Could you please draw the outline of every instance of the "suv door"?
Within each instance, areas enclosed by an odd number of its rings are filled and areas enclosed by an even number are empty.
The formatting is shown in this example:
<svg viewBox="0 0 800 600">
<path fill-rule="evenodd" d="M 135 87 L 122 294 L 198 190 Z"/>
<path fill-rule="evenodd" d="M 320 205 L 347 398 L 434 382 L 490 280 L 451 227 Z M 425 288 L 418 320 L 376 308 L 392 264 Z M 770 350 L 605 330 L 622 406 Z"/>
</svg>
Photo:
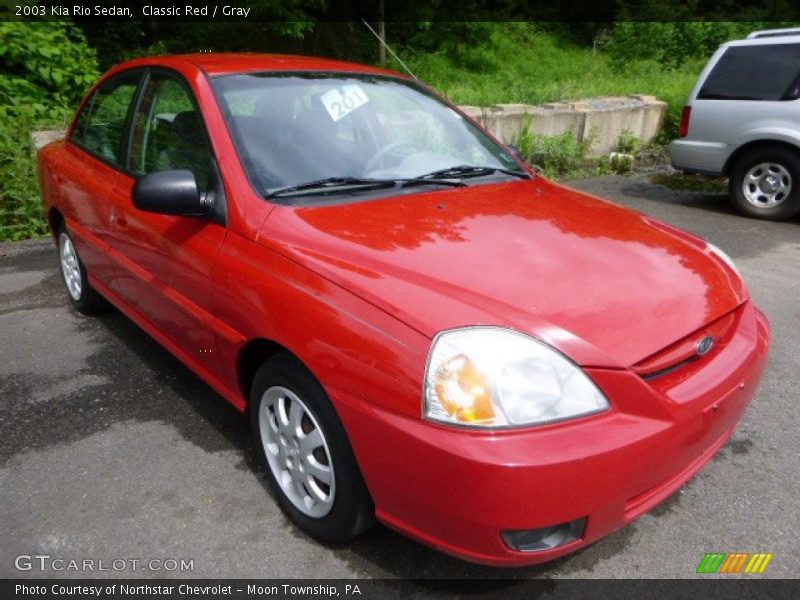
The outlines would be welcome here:
<svg viewBox="0 0 800 600">
<path fill-rule="evenodd" d="M 116 273 L 116 245 L 113 238 L 114 205 L 122 200 L 123 192 L 119 186 L 119 170 L 122 165 L 126 133 L 132 106 L 143 72 L 139 69 L 120 73 L 103 82 L 85 103 L 75 122 L 56 179 L 58 193 L 68 208 L 68 224 L 80 256 L 91 276 L 107 286 L 113 286 Z"/>
<path fill-rule="evenodd" d="M 223 371 L 216 353 L 215 331 L 217 322 L 212 313 L 211 272 L 216 255 L 226 235 L 224 220 L 224 192 L 203 120 L 188 86 L 180 76 L 170 71 L 151 69 L 147 74 L 134 112 L 127 154 L 126 173 L 121 175 L 120 187 L 124 190 L 125 201 L 118 206 L 115 235 L 125 259 L 119 281 L 118 291 L 135 310 L 153 324 L 161 334 L 199 363 L 195 365 L 217 378 Z M 194 173 L 199 189 L 217 212 L 217 219 L 166 215 L 141 211 L 133 206 L 132 191 L 137 177 L 153 172 L 186 168 Z"/>
</svg>

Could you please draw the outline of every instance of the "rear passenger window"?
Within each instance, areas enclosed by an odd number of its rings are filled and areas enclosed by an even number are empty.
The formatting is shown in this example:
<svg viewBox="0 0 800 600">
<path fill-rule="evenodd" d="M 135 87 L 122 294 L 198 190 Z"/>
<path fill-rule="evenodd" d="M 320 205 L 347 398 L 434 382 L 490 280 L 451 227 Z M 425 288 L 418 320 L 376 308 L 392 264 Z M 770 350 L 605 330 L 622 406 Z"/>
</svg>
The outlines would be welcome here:
<svg viewBox="0 0 800 600">
<path fill-rule="evenodd" d="M 112 77 L 99 88 L 79 116 L 71 139 L 86 149 L 118 166 L 121 165 L 128 113 L 141 76 L 140 72 L 129 72 Z"/>
<path fill-rule="evenodd" d="M 754 100 L 769 101 L 794 100 L 800 97 L 800 44 L 772 44 L 768 45 L 740 46 L 728 47 L 707 78 L 698 94 L 697 99 L 742 100 Z"/>
</svg>

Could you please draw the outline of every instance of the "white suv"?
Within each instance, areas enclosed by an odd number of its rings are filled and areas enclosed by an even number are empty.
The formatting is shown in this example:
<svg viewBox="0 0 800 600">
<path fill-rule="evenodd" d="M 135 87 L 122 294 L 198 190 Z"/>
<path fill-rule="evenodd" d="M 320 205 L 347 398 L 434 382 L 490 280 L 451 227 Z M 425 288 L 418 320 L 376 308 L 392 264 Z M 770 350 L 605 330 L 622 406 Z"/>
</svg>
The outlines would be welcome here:
<svg viewBox="0 0 800 600">
<path fill-rule="evenodd" d="M 788 219 L 800 212 L 800 28 L 753 32 L 747 39 L 728 42 L 718 49 L 702 72 L 683 110 L 680 126 L 680 139 L 673 141 L 670 147 L 671 161 L 674 167 L 685 172 L 730 177 L 730 197 L 739 211 L 748 216 L 774 220 Z"/>
</svg>

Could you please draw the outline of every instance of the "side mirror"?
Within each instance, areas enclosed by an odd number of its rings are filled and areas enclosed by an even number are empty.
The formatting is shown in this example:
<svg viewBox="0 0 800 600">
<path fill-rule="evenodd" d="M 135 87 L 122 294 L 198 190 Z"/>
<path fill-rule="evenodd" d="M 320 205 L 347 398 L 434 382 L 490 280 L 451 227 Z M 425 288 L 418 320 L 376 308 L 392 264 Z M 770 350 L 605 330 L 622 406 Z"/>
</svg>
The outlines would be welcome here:
<svg viewBox="0 0 800 600">
<path fill-rule="evenodd" d="M 134 206 L 143 211 L 170 215 L 193 216 L 203 216 L 207 214 L 206 207 L 201 198 L 194 175 L 191 171 L 182 169 L 157 172 L 151 173 L 140 178 L 134 186 L 132 195 Z"/>
</svg>

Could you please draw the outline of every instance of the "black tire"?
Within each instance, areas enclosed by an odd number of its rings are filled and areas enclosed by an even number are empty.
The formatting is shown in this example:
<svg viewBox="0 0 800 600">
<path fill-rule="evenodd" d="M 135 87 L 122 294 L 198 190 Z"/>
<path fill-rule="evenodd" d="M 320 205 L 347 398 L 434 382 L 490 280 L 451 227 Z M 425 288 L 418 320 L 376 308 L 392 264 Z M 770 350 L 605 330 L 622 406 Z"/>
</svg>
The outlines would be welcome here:
<svg viewBox="0 0 800 600">
<path fill-rule="evenodd" d="M 355 538 L 375 523 L 374 506 L 358 467 L 344 429 L 324 389 L 311 373 L 296 359 L 287 353 L 282 353 L 267 360 L 256 373 L 251 389 L 250 400 L 250 419 L 257 452 L 266 472 L 271 490 L 280 507 L 292 522 L 309 535 L 320 542 L 331 545 L 343 544 Z M 268 460 L 260 422 L 260 415 L 266 392 L 279 387 L 287 389 L 302 401 L 315 422 L 310 425 L 321 429 L 328 451 L 324 461 L 331 463 L 334 488 L 331 499 L 332 504 L 327 514 L 319 517 L 312 517 L 300 511 L 293 503 L 279 483 Z M 268 403 L 265 408 L 265 419 L 271 414 Z M 273 451 L 273 460 L 279 460 Z"/>
<path fill-rule="evenodd" d="M 59 227 L 56 235 L 58 244 L 60 272 L 70 302 L 77 311 L 86 315 L 93 315 L 107 310 L 109 306 L 108 302 L 89 284 L 86 269 L 79 256 L 66 226 L 62 223 Z M 63 259 L 64 245 L 67 241 L 71 246 L 74 253 L 79 274 L 80 288 L 76 295 L 75 291 L 71 289 L 67 279 L 67 274 Z"/>
<path fill-rule="evenodd" d="M 777 221 L 786 220 L 800 213 L 800 153 L 780 146 L 764 146 L 749 151 L 745 153 L 735 161 L 730 173 L 729 187 L 730 195 L 734 205 L 739 212 L 747 216 L 762 219 Z M 790 192 L 776 206 L 759 206 L 748 200 L 744 188 L 745 178 L 749 171 L 761 163 L 767 163 L 779 166 L 789 174 L 791 187 Z"/>
</svg>

